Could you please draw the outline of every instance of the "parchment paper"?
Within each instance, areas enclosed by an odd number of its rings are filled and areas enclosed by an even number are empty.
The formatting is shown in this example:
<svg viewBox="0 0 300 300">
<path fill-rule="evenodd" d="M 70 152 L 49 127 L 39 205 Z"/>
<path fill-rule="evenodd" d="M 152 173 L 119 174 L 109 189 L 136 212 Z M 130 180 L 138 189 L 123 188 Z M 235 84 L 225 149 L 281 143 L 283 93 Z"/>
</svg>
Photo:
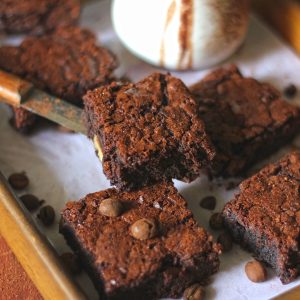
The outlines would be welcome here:
<svg viewBox="0 0 300 300">
<path fill-rule="evenodd" d="M 17 171 L 25 170 L 31 180 L 29 191 L 54 206 L 58 215 L 67 200 L 80 198 L 89 193 L 108 188 L 109 184 L 102 173 L 101 165 L 96 158 L 92 144 L 86 137 L 79 134 L 61 133 L 51 126 L 35 131 L 29 138 L 14 131 L 8 124 L 10 113 L 6 106 L 0 104 L 0 168 L 6 176 Z M 291 82 L 300 88 L 300 59 L 285 43 L 254 17 L 250 23 L 249 33 L 244 45 L 230 61 L 238 64 L 244 74 L 274 84 L 281 90 Z M 256 284 L 249 281 L 246 277 L 244 271 L 244 264 L 251 259 L 251 255 L 241 250 L 237 245 L 230 253 L 222 255 L 220 271 L 213 277 L 212 282 L 207 288 L 207 299 L 229 300 L 250 299 L 267 299 L 300 284 L 300 279 L 288 285 L 283 285 L 270 269 L 268 269 L 270 279 L 264 283 Z M 125 74 L 133 80 L 139 80 L 156 69 L 142 62 L 133 56 L 122 46 L 112 30 L 110 15 L 110 1 L 91 2 L 84 7 L 82 19 L 82 25 L 95 31 L 100 41 L 115 52 L 119 58 L 121 65 L 118 71 L 119 76 Z M 218 200 L 215 211 L 220 211 L 226 201 L 230 200 L 236 190 L 226 191 L 224 186 L 218 182 L 209 182 L 206 177 L 202 178 L 190 184 L 176 182 L 176 186 L 187 200 L 201 226 L 208 228 L 208 219 L 212 213 L 200 208 L 199 201 L 204 195 L 215 195 Z M 68 249 L 63 239 L 58 233 L 58 226 L 59 216 L 55 225 L 48 229 L 38 224 L 60 253 Z M 191 84 L 201 78 L 208 70 L 203 71 L 178 73 L 173 71 L 174 76 L 181 77 L 186 84 Z M 90 299 L 98 299 L 97 295 L 87 276 L 83 275 L 78 278 L 80 284 L 88 294 Z M 19 38 L 9 38 L 1 37 L 1 43 L 11 42 L 18 43 Z M 287 147 L 268 160 L 273 160 L 279 157 L 291 147 Z M 300 92 L 297 97 L 290 102 L 300 104 Z M 300 137 L 297 142 L 300 146 Z"/>
</svg>

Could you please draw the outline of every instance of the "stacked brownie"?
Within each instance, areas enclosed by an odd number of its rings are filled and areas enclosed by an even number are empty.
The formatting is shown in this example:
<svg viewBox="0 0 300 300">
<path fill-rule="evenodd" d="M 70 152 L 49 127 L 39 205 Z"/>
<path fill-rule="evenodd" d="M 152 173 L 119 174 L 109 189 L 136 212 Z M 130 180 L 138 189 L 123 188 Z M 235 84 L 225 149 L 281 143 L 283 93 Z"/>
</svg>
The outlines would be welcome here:
<svg viewBox="0 0 300 300">
<path fill-rule="evenodd" d="M 32 82 L 37 87 L 66 100 L 76 105 L 81 105 L 82 101 L 82 97 L 88 90 L 104 84 L 111 80 L 113 71 L 117 66 L 117 61 L 114 55 L 108 49 L 96 45 L 96 39 L 93 33 L 87 30 L 76 27 L 61 27 L 54 32 L 48 35 L 27 37 L 18 47 L 4 46 L 0 48 L 0 68 L 17 75 Z M 34 123 L 35 119 L 34 115 L 20 108 L 14 108 L 14 116 L 13 123 L 16 128 L 22 131 L 28 130 Z"/>
<path fill-rule="evenodd" d="M 88 195 L 79 201 L 68 203 L 62 214 L 62 219 L 60 230 L 72 248 L 79 254 L 101 295 L 111 299 L 129 299 L 133 300 L 144 299 L 156 299 L 162 297 L 180 297 L 186 287 L 196 282 L 205 282 L 209 276 L 218 270 L 220 249 L 219 245 L 212 242 L 212 237 L 202 228 L 197 225 L 185 201 L 176 190 L 172 183 L 163 182 L 156 185 L 145 187 L 137 191 L 125 192 L 114 189 L 110 189 Z"/>
<path fill-rule="evenodd" d="M 283 283 L 288 283 L 295 279 L 299 274 L 300 258 L 300 247 L 299 243 L 300 237 L 300 152 L 295 152 L 286 156 L 276 163 L 268 165 L 255 175 L 240 184 L 240 193 L 231 201 L 226 205 L 223 212 L 225 225 L 231 233 L 237 243 L 241 244 L 245 248 L 252 252 L 258 259 L 263 261 L 275 269 L 276 273 L 280 278 Z"/>
<path fill-rule="evenodd" d="M 123 84 L 115 82 L 109 85 L 90 91 L 84 96 L 84 100 L 88 132 L 89 137 L 97 144 L 98 151 L 103 153 L 103 171 L 112 184 L 125 189 L 134 189 L 163 180 L 180 179 L 188 182 L 199 176 L 201 168 L 209 163 L 214 158 L 215 152 L 210 140 L 206 133 L 204 123 L 198 116 L 196 102 L 182 81 L 170 75 L 155 73 L 137 83 Z"/>
</svg>

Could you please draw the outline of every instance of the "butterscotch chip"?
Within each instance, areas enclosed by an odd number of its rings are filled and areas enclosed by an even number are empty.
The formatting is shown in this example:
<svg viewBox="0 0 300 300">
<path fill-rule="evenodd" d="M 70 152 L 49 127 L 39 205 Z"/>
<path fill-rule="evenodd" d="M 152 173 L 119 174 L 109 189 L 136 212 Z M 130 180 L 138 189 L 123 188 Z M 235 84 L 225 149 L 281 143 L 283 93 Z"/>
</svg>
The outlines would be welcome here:
<svg viewBox="0 0 300 300">
<path fill-rule="evenodd" d="M 119 216 L 122 212 L 123 208 L 122 204 L 119 200 L 112 198 L 107 198 L 109 199 L 105 199 L 100 203 L 99 210 L 103 216 L 104 215 L 110 217 L 115 217 Z"/>
<path fill-rule="evenodd" d="M 246 274 L 249 279 L 250 280 L 257 283 L 258 282 L 262 282 L 266 280 L 267 278 L 267 272 L 265 268 L 261 262 L 255 260 L 253 261 L 247 262 L 247 264 L 245 266 L 245 270 Z"/>
<path fill-rule="evenodd" d="M 197 284 L 193 284 L 193 285 L 189 287 L 184 291 L 183 298 L 185 300 L 203 300 L 205 296 L 205 291 L 201 285 Z"/>
<path fill-rule="evenodd" d="M 134 223 L 130 228 L 131 233 L 134 238 L 141 240 L 145 240 L 150 239 L 156 236 L 157 234 L 157 227 L 156 222 L 154 219 L 150 219 L 142 218 Z"/>
</svg>

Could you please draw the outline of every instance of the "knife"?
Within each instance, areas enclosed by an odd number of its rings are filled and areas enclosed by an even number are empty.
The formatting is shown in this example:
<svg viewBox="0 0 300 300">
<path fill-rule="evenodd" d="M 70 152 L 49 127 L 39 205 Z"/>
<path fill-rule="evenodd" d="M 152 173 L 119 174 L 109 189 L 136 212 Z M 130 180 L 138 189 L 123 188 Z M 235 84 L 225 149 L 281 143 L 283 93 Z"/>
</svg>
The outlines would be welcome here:
<svg viewBox="0 0 300 300">
<path fill-rule="evenodd" d="M 15 107 L 20 107 L 33 113 L 43 117 L 76 132 L 87 134 L 83 119 L 83 110 L 68 102 L 51 95 L 41 90 L 36 88 L 33 84 L 7 72 L 0 70 L 0 102 L 4 102 Z"/>
</svg>

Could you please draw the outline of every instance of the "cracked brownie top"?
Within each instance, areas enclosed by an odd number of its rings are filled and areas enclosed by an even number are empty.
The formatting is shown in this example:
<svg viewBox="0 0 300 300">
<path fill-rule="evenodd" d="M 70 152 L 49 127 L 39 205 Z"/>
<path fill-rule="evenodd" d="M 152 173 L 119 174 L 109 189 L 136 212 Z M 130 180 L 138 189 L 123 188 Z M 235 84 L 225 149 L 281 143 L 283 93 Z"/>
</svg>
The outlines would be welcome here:
<svg viewBox="0 0 300 300">
<path fill-rule="evenodd" d="M 137 83 L 123 84 L 114 83 L 87 93 L 84 98 L 85 109 L 89 134 L 91 138 L 95 135 L 99 136 L 104 156 L 104 163 L 111 157 L 116 156 L 121 163 L 132 167 L 148 164 L 151 160 L 159 158 L 167 160 L 180 158 L 181 162 L 175 160 L 174 165 L 181 163 L 189 166 L 191 173 L 199 174 L 199 170 L 203 163 L 212 159 L 214 155 L 214 150 L 207 135 L 202 121 L 197 114 L 197 104 L 182 81 L 169 75 L 155 73 Z"/>
<path fill-rule="evenodd" d="M 204 120 L 208 134 L 209 134 L 216 148 L 217 156 L 217 163 L 213 168 L 216 173 L 220 172 L 224 175 L 236 175 L 256 160 L 271 151 L 275 151 L 279 145 L 283 143 L 291 136 L 295 133 L 300 121 L 300 113 L 298 108 L 289 104 L 283 100 L 280 94 L 275 88 L 268 84 L 259 82 L 251 78 L 244 78 L 240 73 L 236 66 L 232 65 L 228 67 L 216 70 L 211 73 L 202 80 L 194 85 L 190 88 L 191 92 L 195 95 L 199 103 L 199 110 L 201 118 Z"/>
<path fill-rule="evenodd" d="M 218 256 L 220 252 L 219 245 L 212 243 L 212 237 L 202 228 L 198 227 L 192 216 L 191 211 L 187 209 L 187 203 L 181 196 L 173 185 L 164 182 L 157 185 L 149 186 L 134 192 L 121 192 L 115 189 L 111 189 L 87 195 L 83 200 L 68 203 L 62 214 L 63 221 L 62 230 L 70 229 L 82 247 L 91 257 L 95 268 L 101 275 L 106 293 L 113 293 L 114 290 L 136 288 L 143 282 L 151 282 L 155 276 L 162 279 L 158 285 L 153 286 L 152 293 L 162 285 L 167 290 L 172 277 L 182 276 L 186 273 L 185 277 L 192 276 L 193 280 L 197 280 L 197 276 L 209 275 L 217 271 L 219 263 Z M 134 237 L 131 230 L 132 225 L 138 220 L 152 220 L 156 223 L 157 233 L 154 237 L 143 240 Z M 101 203 L 106 199 L 114 199 L 122 203 L 123 211 L 119 216 L 109 217 L 101 214 L 100 209 Z M 206 266 L 207 270 L 197 270 Z M 191 274 L 189 270 L 194 270 Z"/>
<path fill-rule="evenodd" d="M 34 83 L 37 87 L 45 90 L 50 93 L 76 104 L 82 103 L 81 97 L 85 94 L 88 89 L 92 89 L 100 85 L 108 82 L 111 78 L 112 72 L 117 66 L 117 62 L 115 56 L 107 49 L 96 45 L 96 40 L 94 34 L 88 30 L 75 27 L 61 27 L 52 34 L 36 37 L 28 37 L 23 41 L 19 47 L 6 46 L 0 47 L 0 68 L 6 70 L 22 77 Z"/>
</svg>

